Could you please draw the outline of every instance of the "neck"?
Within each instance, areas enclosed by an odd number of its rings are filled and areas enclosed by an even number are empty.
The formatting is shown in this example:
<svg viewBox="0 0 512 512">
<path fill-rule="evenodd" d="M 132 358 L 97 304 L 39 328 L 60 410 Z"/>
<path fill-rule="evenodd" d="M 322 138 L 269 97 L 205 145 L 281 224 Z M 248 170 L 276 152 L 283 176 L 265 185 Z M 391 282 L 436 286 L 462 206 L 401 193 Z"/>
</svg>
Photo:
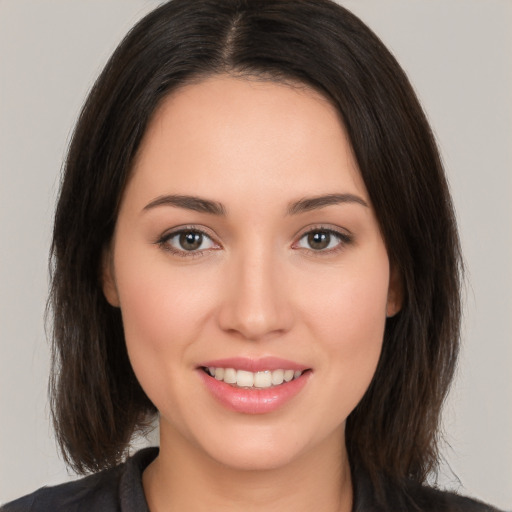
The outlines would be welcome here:
<svg viewBox="0 0 512 512">
<path fill-rule="evenodd" d="M 212 510 L 256 512 L 270 512 L 279 511 L 310 512 L 320 510 L 324 512 L 350 512 L 352 507 L 352 484 L 349 464 L 342 435 L 337 430 L 332 437 L 282 467 L 259 470 L 246 470 L 227 466 L 207 456 L 195 447 L 183 442 L 172 441 L 161 433 L 160 454 L 143 474 L 143 486 L 151 512 L 169 512 L 177 510 L 186 510 L 190 512 L 208 512 Z"/>
</svg>

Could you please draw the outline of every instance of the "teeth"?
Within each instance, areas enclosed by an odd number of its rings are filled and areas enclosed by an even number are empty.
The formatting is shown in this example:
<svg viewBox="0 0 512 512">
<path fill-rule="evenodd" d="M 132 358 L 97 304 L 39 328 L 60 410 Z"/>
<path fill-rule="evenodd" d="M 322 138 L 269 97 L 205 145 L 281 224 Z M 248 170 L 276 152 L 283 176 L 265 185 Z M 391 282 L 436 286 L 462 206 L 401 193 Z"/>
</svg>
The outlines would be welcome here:
<svg viewBox="0 0 512 512">
<path fill-rule="evenodd" d="M 275 385 L 279 385 L 283 383 L 284 379 L 284 370 L 279 369 L 272 372 L 271 373 L 272 384 Z"/>
<path fill-rule="evenodd" d="M 284 375 L 283 377 L 285 382 L 288 382 L 292 380 L 294 376 L 294 371 L 292 370 L 286 370 L 284 371 Z"/>
<path fill-rule="evenodd" d="M 254 381 L 254 386 L 258 388 L 267 388 L 271 386 L 272 384 L 272 376 L 270 371 L 264 371 L 262 372 L 258 372 L 255 374 Z"/>
<path fill-rule="evenodd" d="M 268 370 L 257 372 L 251 372 L 243 370 L 236 370 L 232 368 L 224 368 L 208 367 L 206 372 L 216 379 L 238 387 L 249 388 L 258 388 L 262 389 L 280 385 L 284 382 L 289 382 L 300 377 L 303 372 L 299 370 L 279 369 L 272 371 Z"/>
<path fill-rule="evenodd" d="M 224 382 L 228 383 L 229 384 L 236 384 L 237 380 L 237 372 L 232 368 L 226 368 L 224 372 Z"/>
<path fill-rule="evenodd" d="M 252 387 L 254 383 L 254 374 L 251 372 L 246 371 L 242 370 L 238 370 L 236 375 L 237 379 L 237 383 L 236 381 L 237 386 L 242 387 Z"/>
</svg>

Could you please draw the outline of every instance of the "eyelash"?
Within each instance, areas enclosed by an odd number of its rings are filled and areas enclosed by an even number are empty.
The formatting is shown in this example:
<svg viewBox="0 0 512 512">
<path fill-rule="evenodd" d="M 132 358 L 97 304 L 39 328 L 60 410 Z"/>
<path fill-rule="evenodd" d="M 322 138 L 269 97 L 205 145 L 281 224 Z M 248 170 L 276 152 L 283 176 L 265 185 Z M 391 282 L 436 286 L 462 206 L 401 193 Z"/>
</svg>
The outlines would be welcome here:
<svg viewBox="0 0 512 512">
<path fill-rule="evenodd" d="M 212 237 L 202 229 L 192 226 L 186 226 L 165 234 L 159 238 L 156 242 L 162 249 L 180 257 L 189 258 L 201 257 L 206 252 L 210 250 L 218 250 L 221 246 L 215 242 Z M 301 247 L 296 247 L 299 242 L 309 235 L 316 233 L 321 233 L 333 236 L 339 240 L 336 246 L 329 249 L 321 249 L 317 250 L 309 248 L 301 248 L 312 254 L 319 256 L 336 254 L 337 253 L 353 242 L 353 236 L 344 232 L 339 231 L 335 229 L 318 226 L 313 226 L 301 234 L 297 241 L 291 247 L 299 249 Z M 208 239 L 217 247 L 200 250 L 193 250 L 177 249 L 169 243 L 171 239 L 187 233 L 200 235 L 204 238 Z"/>
<path fill-rule="evenodd" d="M 353 242 L 353 236 L 345 232 L 333 228 L 329 228 L 322 226 L 311 226 L 299 236 L 298 241 L 291 246 L 294 247 L 302 240 L 309 235 L 317 233 L 322 233 L 338 239 L 338 243 L 333 247 L 329 249 L 323 249 L 317 250 L 309 248 L 303 248 L 314 256 L 326 256 L 336 254 L 342 250 Z"/>
<path fill-rule="evenodd" d="M 204 238 L 208 239 L 215 245 L 220 246 L 214 242 L 212 237 L 202 229 L 200 229 L 194 226 L 185 226 L 173 231 L 166 233 L 159 238 L 156 243 L 159 246 L 164 250 L 169 252 L 177 256 L 185 258 L 191 258 L 203 256 L 206 251 L 211 249 L 193 250 L 188 251 L 183 249 L 177 249 L 170 244 L 170 240 L 183 234 L 191 233 L 200 235 Z M 217 251 L 217 248 L 213 249 Z"/>
</svg>

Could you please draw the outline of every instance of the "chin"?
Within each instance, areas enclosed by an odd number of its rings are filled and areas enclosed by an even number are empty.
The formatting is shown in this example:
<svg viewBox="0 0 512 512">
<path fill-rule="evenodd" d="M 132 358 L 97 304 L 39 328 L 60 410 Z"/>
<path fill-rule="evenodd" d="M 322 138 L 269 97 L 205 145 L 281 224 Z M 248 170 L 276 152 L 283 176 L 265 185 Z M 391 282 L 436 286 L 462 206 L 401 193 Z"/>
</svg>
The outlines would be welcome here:
<svg viewBox="0 0 512 512">
<path fill-rule="evenodd" d="M 211 458 L 223 466 L 242 471 L 270 471 L 293 466 L 294 462 L 310 457 L 314 453 L 320 453 L 315 448 L 321 447 L 326 441 L 330 440 L 329 446 L 332 452 L 332 441 L 334 437 L 341 451 L 344 444 L 344 433 L 338 429 L 331 433 L 321 433 L 319 428 L 315 431 L 309 432 L 302 430 L 300 424 L 296 430 L 283 426 L 273 426 L 253 425 L 252 428 L 244 428 L 236 429 L 228 434 L 205 442 L 210 446 L 203 445 L 203 450 L 207 452 Z"/>
<path fill-rule="evenodd" d="M 227 451 L 211 453 L 210 456 L 218 463 L 226 467 L 239 471 L 268 471 L 275 470 L 291 465 L 295 459 L 300 458 L 301 453 L 296 450 L 289 450 L 282 446 L 257 446 L 237 446 Z"/>
</svg>

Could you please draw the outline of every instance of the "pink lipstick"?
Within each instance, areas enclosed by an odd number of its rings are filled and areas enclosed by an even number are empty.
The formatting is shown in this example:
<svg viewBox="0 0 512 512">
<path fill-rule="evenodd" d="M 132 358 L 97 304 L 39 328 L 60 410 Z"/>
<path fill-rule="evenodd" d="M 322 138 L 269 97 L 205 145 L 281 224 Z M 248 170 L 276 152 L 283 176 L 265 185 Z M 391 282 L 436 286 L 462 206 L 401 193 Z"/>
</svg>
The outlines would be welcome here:
<svg viewBox="0 0 512 512">
<path fill-rule="evenodd" d="M 198 373 L 206 387 L 216 400 L 229 409 L 239 413 L 248 414 L 263 414 L 272 412 L 283 406 L 300 392 L 307 383 L 311 374 L 311 369 L 291 361 L 273 357 L 267 357 L 258 359 L 244 358 L 233 358 L 213 360 L 205 362 L 198 367 Z"/>
</svg>

